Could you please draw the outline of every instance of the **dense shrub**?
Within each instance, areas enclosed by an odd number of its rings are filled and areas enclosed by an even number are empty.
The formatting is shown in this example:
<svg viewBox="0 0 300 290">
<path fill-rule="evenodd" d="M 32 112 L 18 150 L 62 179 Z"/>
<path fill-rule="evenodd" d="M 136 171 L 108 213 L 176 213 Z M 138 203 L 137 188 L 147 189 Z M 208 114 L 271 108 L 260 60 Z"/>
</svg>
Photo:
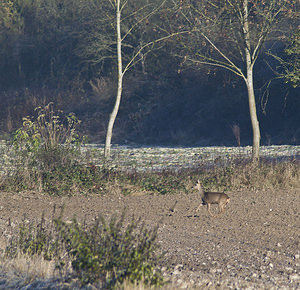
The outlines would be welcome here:
<svg viewBox="0 0 300 290">
<path fill-rule="evenodd" d="M 77 129 L 80 122 L 73 113 L 63 117 L 62 111 L 54 112 L 53 103 L 50 103 L 43 108 L 40 107 L 36 108 L 36 116 L 23 118 L 23 125 L 15 133 L 12 143 L 13 164 L 11 164 L 11 174 L 7 176 L 7 180 L 3 184 L 4 189 L 17 190 L 32 190 L 47 191 L 51 193 L 60 193 L 68 191 L 73 187 L 78 188 L 85 186 L 87 179 L 90 180 L 92 171 L 82 166 L 82 160 L 80 150 L 83 140 L 79 135 Z M 62 188 L 59 187 L 64 184 Z"/>
<path fill-rule="evenodd" d="M 62 220 L 62 214 L 57 218 L 53 219 L 52 223 L 46 227 L 43 216 L 38 226 L 24 222 L 20 226 L 18 235 L 14 236 L 6 249 L 6 253 L 8 257 L 14 257 L 19 253 L 31 256 L 35 255 L 39 255 L 49 260 L 55 260 L 58 269 L 62 272 L 67 273 L 68 265 L 71 264 L 72 270 L 70 274 L 62 278 L 79 279 L 83 285 L 91 284 L 95 285 L 99 285 L 104 288 L 113 288 L 126 280 L 132 283 L 138 282 L 142 282 L 149 285 L 159 286 L 163 285 L 163 281 L 162 274 L 157 266 L 162 256 L 159 256 L 157 252 L 158 247 L 155 241 L 157 236 L 157 227 L 152 229 L 148 229 L 138 220 L 131 219 L 128 223 L 125 223 L 125 211 L 120 218 L 113 216 L 108 222 L 100 215 L 91 226 L 82 225 L 74 218 L 70 224 Z"/>
<path fill-rule="evenodd" d="M 69 166 L 77 155 L 78 151 L 78 147 L 81 143 L 77 130 L 77 128 L 80 122 L 73 113 L 66 116 L 61 116 L 63 111 L 54 112 L 53 103 L 50 103 L 43 108 L 39 107 L 36 108 L 37 115 L 35 117 L 23 117 L 23 126 L 17 130 L 14 137 L 13 144 L 18 153 L 22 153 L 23 162 L 29 166 L 35 166 L 40 170 L 50 170 L 58 166 Z"/>
</svg>

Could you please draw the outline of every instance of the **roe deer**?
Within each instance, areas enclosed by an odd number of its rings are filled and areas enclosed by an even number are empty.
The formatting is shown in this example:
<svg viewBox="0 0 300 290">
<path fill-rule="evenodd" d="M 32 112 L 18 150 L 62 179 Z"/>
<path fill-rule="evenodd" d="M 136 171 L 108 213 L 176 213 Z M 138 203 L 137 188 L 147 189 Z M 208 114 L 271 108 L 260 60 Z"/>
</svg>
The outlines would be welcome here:
<svg viewBox="0 0 300 290">
<path fill-rule="evenodd" d="M 221 192 L 205 192 L 202 187 L 200 181 L 198 180 L 196 185 L 195 188 L 198 189 L 202 199 L 202 203 L 200 204 L 196 210 L 197 211 L 199 210 L 200 206 L 205 205 L 207 205 L 207 209 L 209 213 L 212 217 L 215 217 L 217 215 L 213 215 L 210 210 L 211 203 L 212 204 L 218 204 L 219 208 L 219 212 L 218 215 L 219 215 L 224 211 L 227 204 L 229 203 L 230 199 L 225 193 Z"/>
</svg>

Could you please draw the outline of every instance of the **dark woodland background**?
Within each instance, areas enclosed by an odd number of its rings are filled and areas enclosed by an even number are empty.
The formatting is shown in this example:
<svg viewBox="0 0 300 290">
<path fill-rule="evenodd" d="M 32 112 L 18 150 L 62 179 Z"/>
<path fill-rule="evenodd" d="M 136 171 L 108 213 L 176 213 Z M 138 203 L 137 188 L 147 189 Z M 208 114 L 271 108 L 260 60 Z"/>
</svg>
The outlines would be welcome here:
<svg viewBox="0 0 300 290">
<path fill-rule="evenodd" d="M 91 142 L 104 143 L 107 123 L 113 106 L 116 94 L 116 69 L 115 62 L 104 59 L 95 64 L 85 50 L 88 46 L 92 47 L 86 38 L 87 32 L 98 28 L 87 24 L 86 11 L 76 9 L 76 1 L 39 1 L 15 1 L 10 14 L 6 15 L 3 6 L 0 30 L 0 136 L 7 139 L 22 123 L 22 117 L 33 114 L 35 107 L 47 104 L 52 101 L 57 109 L 62 109 L 65 113 L 74 112 L 81 121 L 80 133 L 86 135 Z M 225 145 L 232 146 L 238 145 L 232 130 L 232 125 L 239 125 L 241 134 L 241 145 L 250 145 L 252 141 L 252 133 L 248 105 L 247 92 L 244 82 L 229 72 L 206 66 L 182 66 L 182 61 L 176 48 L 176 40 L 171 39 L 157 47 L 145 57 L 145 63 L 139 62 L 125 76 L 122 101 L 114 129 L 112 142 L 117 144 L 191 146 Z M 277 79 L 274 70 L 278 64 L 273 57 L 262 54 L 255 66 L 254 79 L 258 113 L 261 129 L 262 145 L 283 144 L 300 144 L 300 104 L 299 89 L 295 89 L 283 79 Z M 270 41 L 264 49 L 266 52 L 271 46 L 276 54 L 284 58 L 284 43 L 275 45 Z M 110 33 L 107 29 L 101 34 Z"/>
</svg>

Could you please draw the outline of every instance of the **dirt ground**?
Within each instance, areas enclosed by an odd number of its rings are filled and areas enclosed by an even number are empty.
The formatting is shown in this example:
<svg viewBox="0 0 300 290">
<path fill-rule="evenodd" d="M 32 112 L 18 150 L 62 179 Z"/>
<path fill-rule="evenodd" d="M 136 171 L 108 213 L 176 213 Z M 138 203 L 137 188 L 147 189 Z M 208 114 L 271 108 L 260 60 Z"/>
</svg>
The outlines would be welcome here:
<svg viewBox="0 0 300 290">
<path fill-rule="evenodd" d="M 100 213 L 107 218 L 114 214 L 121 214 L 125 206 L 129 215 L 142 218 L 146 225 L 153 226 L 159 223 L 159 231 L 158 242 L 166 252 L 166 256 L 162 266 L 166 277 L 172 280 L 174 288 L 222 289 L 235 288 L 276 288 L 300 289 L 300 188 L 296 190 L 256 192 L 227 192 L 231 200 L 224 214 L 217 218 L 212 218 L 208 213 L 205 206 L 201 207 L 199 212 L 195 211 L 200 202 L 199 193 L 191 191 L 191 194 L 157 196 L 151 195 L 120 196 L 114 195 L 102 196 L 98 195 L 53 197 L 46 195 L 34 193 L 0 193 L 0 223 L 2 235 L 6 235 L 5 228 L 10 218 L 11 225 L 16 225 L 21 221 L 25 213 L 28 220 L 39 220 L 43 211 L 47 218 L 51 218 L 53 206 L 65 205 L 65 219 L 71 219 L 75 214 L 79 220 L 83 219 L 91 220 Z M 177 201 L 174 211 L 170 210 Z"/>
</svg>

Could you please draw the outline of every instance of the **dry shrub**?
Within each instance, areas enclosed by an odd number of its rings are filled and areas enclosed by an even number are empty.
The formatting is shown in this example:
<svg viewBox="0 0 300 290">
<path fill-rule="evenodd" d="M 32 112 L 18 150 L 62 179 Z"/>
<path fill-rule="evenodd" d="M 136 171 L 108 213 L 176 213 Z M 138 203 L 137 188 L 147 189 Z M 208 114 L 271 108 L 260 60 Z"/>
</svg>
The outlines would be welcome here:
<svg viewBox="0 0 300 290">
<path fill-rule="evenodd" d="M 173 171 L 147 171 L 143 172 L 129 171 L 125 172 L 115 170 L 110 172 L 102 181 L 103 192 L 113 194 L 135 195 L 140 194 L 188 194 L 193 192 L 193 187 L 199 178 L 205 189 L 216 191 L 249 190 L 270 190 L 294 188 L 299 188 L 300 172 L 300 162 L 295 160 L 279 161 L 261 160 L 258 164 L 252 163 L 250 159 L 242 159 L 238 158 L 226 164 L 216 164 L 212 166 L 205 164 L 201 164 L 198 168 Z"/>
<path fill-rule="evenodd" d="M 193 192 L 193 187 L 199 178 L 205 189 L 209 190 L 218 191 L 247 190 L 270 190 L 294 188 L 299 188 L 300 172 L 300 161 L 294 160 L 279 161 L 273 160 L 262 160 L 256 164 L 249 159 L 244 159 L 238 158 L 226 164 L 215 164 L 211 166 L 202 163 L 198 168 L 173 171 L 147 171 L 143 172 L 129 171 L 114 171 L 110 173 L 110 177 L 104 181 L 102 178 L 104 192 L 119 194 L 170 194 L 187 194 Z"/>
<path fill-rule="evenodd" d="M 208 185 L 218 187 L 218 189 L 235 190 L 247 189 L 250 190 L 265 190 L 269 189 L 272 190 L 276 189 L 295 188 L 299 187 L 300 173 L 300 162 L 295 160 L 285 161 L 273 161 L 263 160 L 256 164 L 246 160 L 235 160 L 228 166 L 220 168 L 216 168 L 211 172 L 207 172 L 207 177 L 206 177 Z"/>
<path fill-rule="evenodd" d="M 3 284 L 5 280 L 5 287 L 10 289 L 17 288 L 17 286 L 26 285 L 36 280 L 43 281 L 48 280 L 54 278 L 55 263 L 53 261 L 49 261 L 45 260 L 42 256 L 36 255 L 31 256 L 19 253 L 14 257 L 7 258 L 4 249 L 8 247 L 8 242 L 2 237 L 0 240 L 0 250 L 1 248 L 0 260 L 1 276 Z"/>
<path fill-rule="evenodd" d="M 22 255 L 18 254 L 18 256 L 12 259 L 5 259 L 5 262 L 1 262 L 2 269 L 5 269 L 6 272 L 20 273 L 27 278 L 27 281 L 31 281 L 35 279 L 49 279 L 53 278 L 54 271 L 55 267 L 55 263 L 52 261 L 47 261 L 42 257 L 37 255 L 33 256 Z"/>
</svg>

